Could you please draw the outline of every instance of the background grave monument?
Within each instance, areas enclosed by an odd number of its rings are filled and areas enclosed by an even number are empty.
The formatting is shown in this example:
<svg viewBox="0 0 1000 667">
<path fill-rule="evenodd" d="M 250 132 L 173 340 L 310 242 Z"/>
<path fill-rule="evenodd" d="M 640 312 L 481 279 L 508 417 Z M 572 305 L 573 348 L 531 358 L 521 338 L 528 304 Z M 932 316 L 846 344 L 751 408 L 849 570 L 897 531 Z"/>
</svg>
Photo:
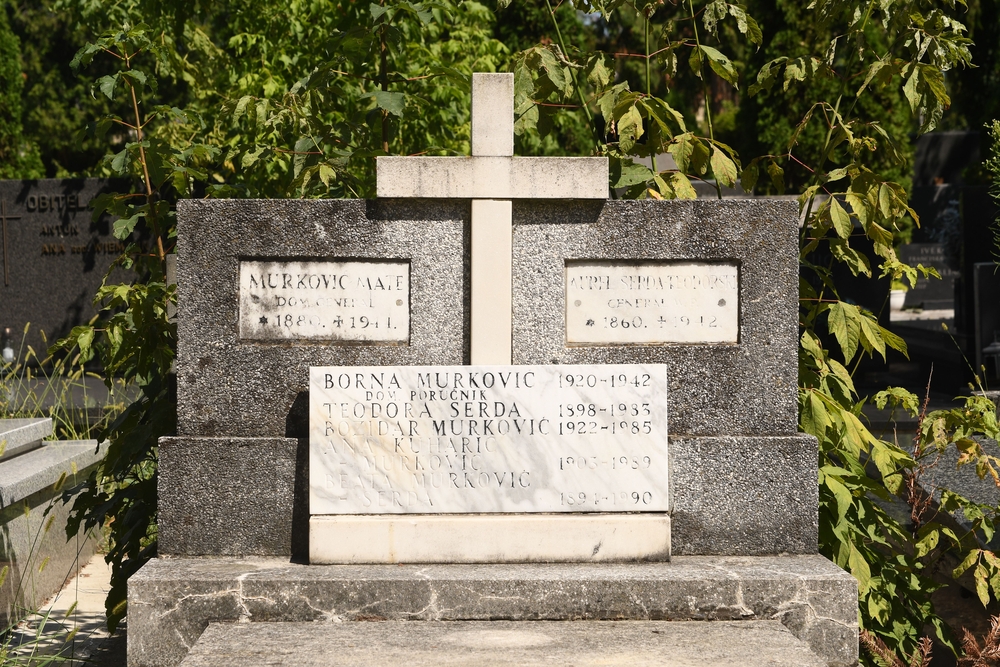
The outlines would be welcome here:
<svg viewBox="0 0 1000 667">
<path fill-rule="evenodd" d="M 379 199 L 375 201 L 182 201 L 178 217 L 178 436 L 160 441 L 159 555 L 129 581 L 129 665 L 211 664 L 255 645 L 252 636 L 292 657 L 296 648 L 283 642 L 305 636 L 291 621 L 570 621 L 574 632 L 594 621 L 659 622 L 656 632 L 675 638 L 673 621 L 737 621 L 737 628 L 767 627 L 799 644 L 801 664 L 854 665 L 857 660 L 857 588 L 853 578 L 817 554 L 816 441 L 796 432 L 797 212 L 793 201 L 629 202 L 574 197 L 575 185 L 555 188 L 545 172 L 526 165 L 536 182 L 519 186 L 519 159 L 488 154 L 435 163 L 403 183 L 383 179 L 408 174 L 409 158 L 379 159 Z M 524 419 L 584 422 L 599 444 L 567 439 L 539 446 L 545 460 L 530 460 L 533 491 L 472 496 L 470 489 L 419 491 L 412 483 L 417 454 L 434 444 L 456 447 L 525 396 Z M 448 529 L 453 513 L 410 513 L 408 491 L 459 512 L 462 521 L 489 521 L 524 503 L 563 527 L 561 520 L 644 520 L 648 514 L 670 528 L 667 553 L 641 545 L 650 531 L 547 554 L 546 544 L 503 545 L 503 531 Z M 369 391 L 431 391 L 429 373 L 452 373 L 443 391 L 485 391 L 468 380 L 456 388 L 453 373 L 536 373 L 558 383 L 539 397 L 519 389 L 492 402 L 493 395 L 449 397 L 421 416 L 421 395 L 405 394 L 414 414 L 395 424 L 375 416 Z M 632 491 L 639 493 L 644 460 L 633 451 L 650 451 L 649 513 L 552 512 L 570 493 L 583 503 L 610 500 L 604 489 L 569 488 L 558 461 L 577 465 L 582 454 L 590 471 L 608 468 L 624 456 Z M 370 322 L 396 317 L 392 298 L 377 303 L 368 281 L 339 280 L 348 263 L 394 268 L 410 327 L 406 338 L 330 328 L 347 307 Z M 500 273 L 486 298 L 477 289 L 477 232 L 484 222 L 506 236 L 506 211 L 510 211 L 509 239 L 486 260 L 507 264 L 509 281 Z M 669 400 L 662 416 L 662 390 L 646 399 L 631 385 L 629 398 L 598 383 L 638 372 L 664 379 Z M 626 420 L 629 438 L 608 438 L 602 429 L 615 423 L 597 414 L 623 402 L 627 412 L 658 404 L 647 420 Z M 376 443 L 351 429 L 396 428 L 390 451 L 368 452 Z M 517 364 L 496 369 L 462 365 L 477 360 L 478 348 Z M 250 631 L 238 635 L 216 627 L 198 642 L 210 621 L 250 621 Z M 262 336 L 258 327 L 289 321 L 301 334 Z M 474 96 L 486 86 L 503 88 L 509 75 L 475 78 Z M 477 334 L 477 315 L 496 316 L 485 339 Z M 508 440 L 504 463 L 522 463 L 516 440 Z M 338 626 L 329 622 L 309 629 L 337 641 Z M 487 487 L 503 467 L 485 456 Z M 326 539 L 318 525 L 338 522 L 338 540 Z M 421 624 L 418 634 L 434 638 L 444 624 Z M 579 471 L 580 487 L 598 481 L 602 473 Z M 355 484 L 367 464 L 379 482 Z M 654 432 L 666 437 L 666 457 L 658 458 Z M 364 495 L 386 511 L 370 515 L 364 509 Z M 443 436 L 457 419 L 467 435 Z M 578 405 L 594 420 L 567 414 Z M 241 305 L 255 294 L 253 317 Z M 370 623 L 377 635 L 394 633 Z"/>
<path fill-rule="evenodd" d="M 124 249 L 124 243 L 112 236 L 110 219 L 107 215 L 97 222 L 92 222 L 91 199 L 115 186 L 106 179 L 42 179 L 25 181 L 0 180 L 0 262 L 3 266 L 0 278 L 0 331 L 10 327 L 13 338 L 12 347 L 18 350 L 25 324 L 30 322 L 31 330 L 25 342 L 41 353 L 48 347 L 38 332 L 44 331 L 50 342 L 69 333 L 72 327 L 87 322 L 95 313 L 92 300 L 107 270 Z"/>
</svg>

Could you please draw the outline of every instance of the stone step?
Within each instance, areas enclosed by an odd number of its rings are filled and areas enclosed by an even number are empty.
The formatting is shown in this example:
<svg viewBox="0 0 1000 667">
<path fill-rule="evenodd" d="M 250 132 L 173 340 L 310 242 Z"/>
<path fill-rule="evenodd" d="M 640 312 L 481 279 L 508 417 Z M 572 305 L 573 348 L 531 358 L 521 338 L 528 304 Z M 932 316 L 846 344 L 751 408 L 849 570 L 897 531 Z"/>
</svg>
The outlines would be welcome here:
<svg viewBox="0 0 1000 667">
<path fill-rule="evenodd" d="M 586 621 L 552 622 L 526 621 L 435 622 L 388 621 L 384 622 L 247 623 L 211 624 L 181 663 L 181 667 L 229 667 L 233 665 L 253 665 L 273 667 L 357 667 L 375 665 L 407 667 L 441 667 L 467 665 L 502 667 L 525 667 L 563 665 L 578 667 L 625 665 L 637 667 L 826 667 L 823 661 L 778 621 L 684 622 L 654 621 Z"/>
<path fill-rule="evenodd" d="M 41 491 L 62 492 L 54 487 L 65 473 L 70 487 L 85 479 L 87 471 L 101 460 L 107 451 L 107 444 L 98 445 L 97 440 L 68 440 L 64 441 L 46 441 L 40 446 L 10 459 L 0 462 L 0 507 L 6 508 Z"/>
<path fill-rule="evenodd" d="M 857 584 L 853 577 L 820 555 L 802 556 L 722 557 L 681 556 L 668 563 L 463 565 L 303 565 L 276 558 L 162 558 L 151 561 L 129 579 L 129 667 L 176 667 L 212 621 L 250 621 L 249 626 L 270 622 L 337 621 L 724 621 L 778 621 L 831 666 L 855 665 L 858 659 Z"/>
<path fill-rule="evenodd" d="M 52 418 L 18 418 L 16 419 L 0 419 L 0 461 L 4 461 L 41 446 L 41 441 L 51 435 L 53 428 Z"/>
</svg>

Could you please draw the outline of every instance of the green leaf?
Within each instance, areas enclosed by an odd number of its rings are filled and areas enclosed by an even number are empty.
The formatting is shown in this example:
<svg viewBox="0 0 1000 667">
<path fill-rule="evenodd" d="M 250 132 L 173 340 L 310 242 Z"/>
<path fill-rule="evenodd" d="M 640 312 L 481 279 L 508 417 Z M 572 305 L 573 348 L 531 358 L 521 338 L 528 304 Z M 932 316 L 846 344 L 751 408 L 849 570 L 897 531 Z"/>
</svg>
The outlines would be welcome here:
<svg viewBox="0 0 1000 667">
<path fill-rule="evenodd" d="M 830 305 L 828 312 L 828 329 L 836 338 L 843 352 L 845 361 L 849 363 L 854 357 L 858 348 L 860 337 L 860 325 L 861 315 L 857 306 L 842 301 L 838 301 Z"/>
<path fill-rule="evenodd" d="M 688 63 L 691 70 L 698 78 L 702 78 L 702 52 L 699 48 L 692 49 L 692 51 Z"/>
<path fill-rule="evenodd" d="M 569 67 L 558 59 L 551 49 L 546 48 L 539 50 L 541 65 L 545 72 L 550 82 L 560 91 L 564 98 L 569 98 L 573 92 L 572 76 Z"/>
<path fill-rule="evenodd" d="M 908 358 L 907 344 L 904 339 L 889 330 L 879 326 L 880 333 L 888 346 L 900 352 Z"/>
<path fill-rule="evenodd" d="M 885 67 L 885 63 L 880 60 L 876 60 L 869 68 L 862 86 L 858 90 L 856 94 L 859 97 L 883 67 Z"/>
<path fill-rule="evenodd" d="M 862 316 L 860 320 L 861 328 L 861 341 L 866 350 L 870 351 L 878 351 L 884 360 L 886 352 L 886 345 L 881 333 L 881 327 L 872 319 L 867 316 Z"/>
<path fill-rule="evenodd" d="M 806 390 L 804 399 L 800 412 L 800 423 L 804 432 L 808 433 L 822 439 L 824 438 L 826 429 L 832 425 L 831 419 L 824 403 L 814 390 Z"/>
<path fill-rule="evenodd" d="M 838 516 L 838 523 L 843 522 L 853 502 L 853 498 L 850 492 L 841 482 L 831 475 L 824 475 L 824 483 L 827 487 L 834 495 L 837 504 Z"/>
<path fill-rule="evenodd" d="M 915 552 L 915 556 L 918 558 L 925 556 L 936 548 L 939 542 L 940 532 L 937 530 L 930 530 L 925 536 L 916 542 L 914 546 Z"/>
<path fill-rule="evenodd" d="M 811 354 L 818 364 L 822 365 L 824 359 L 824 355 L 819 341 L 815 334 L 807 329 L 805 330 L 800 338 L 800 344 L 803 350 Z"/>
<path fill-rule="evenodd" d="M 332 167 L 325 163 L 319 165 L 319 177 L 321 182 L 327 187 L 329 187 L 331 180 L 336 179 L 336 172 Z"/>
<path fill-rule="evenodd" d="M 950 574 L 957 579 L 963 575 L 979 558 L 980 549 L 972 549 L 959 564 Z"/>
<path fill-rule="evenodd" d="M 989 606 L 990 598 L 988 580 L 988 573 L 984 564 L 980 563 L 976 568 L 974 572 L 974 578 L 976 586 L 976 591 L 979 598 L 984 607 Z"/>
<path fill-rule="evenodd" d="M 677 199 L 686 199 L 690 200 L 697 199 L 697 192 L 694 188 L 689 179 L 685 174 L 678 172 L 671 172 L 664 175 L 670 186 L 673 190 Z"/>
<path fill-rule="evenodd" d="M 605 62 L 605 58 L 603 54 L 596 54 L 588 60 L 587 71 L 587 79 L 596 89 L 601 90 L 605 88 L 612 79 L 613 73 L 607 66 Z"/>
<path fill-rule="evenodd" d="M 613 188 L 623 188 L 649 181 L 653 175 L 651 170 L 643 165 L 634 163 L 631 159 L 613 159 L 610 161 L 611 183 Z"/>
<path fill-rule="evenodd" d="M 742 34 L 746 35 L 749 41 L 758 46 L 762 45 L 763 35 L 758 23 L 746 12 L 744 8 L 734 4 L 729 4 L 729 13 L 737 20 L 737 27 Z"/>
<path fill-rule="evenodd" d="M 878 196 L 880 212 L 884 218 L 890 218 L 892 213 L 892 195 L 891 190 L 886 183 L 882 183 L 879 188 Z"/>
<path fill-rule="evenodd" d="M 833 224 L 838 236 L 845 239 L 848 238 L 853 230 L 853 224 L 850 217 L 838 201 L 836 197 L 830 197 L 830 213 Z"/>
<path fill-rule="evenodd" d="M 700 45 L 700 49 L 706 56 L 713 71 L 719 76 L 738 89 L 738 73 L 730 59 L 718 50 L 705 45 Z M 700 57 L 698 63 L 700 69 Z"/>
<path fill-rule="evenodd" d="M 404 93 L 391 91 L 377 90 L 360 96 L 363 98 L 374 98 L 376 107 L 396 116 L 402 116 L 404 107 L 405 97 Z"/>
<path fill-rule="evenodd" d="M 741 185 L 744 191 L 749 194 L 752 194 L 754 190 L 759 177 L 758 164 L 758 158 L 756 158 L 743 168 L 741 179 Z"/>
<path fill-rule="evenodd" d="M 232 121 L 235 123 L 245 114 L 246 110 L 252 99 L 251 95 L 246 95 L 241 97 L 238 102 L 233 113 Z"/>
<path fill-rule="evenodd" d="M 115 154 L 111 162 L 111 168 L 117 175 L 126 175 L 128 170 L 128 147 Z"/>
<path fill-rule="evenodd" d="M 117 73 L 101 77 L 97 82 L 99 88 L 104 95 L 110 100 L 114 100 L 114 91 L 120 77 L 120 73 Z"/>
<path fill-rule="evenodd" d="M 701 175 L 705 173 L 709 162 L 710 153 L 707 145 L 691 133 L 686 133 L 676 136 L 668 147 L 668 151 L 674 158 L 680 172 Z"/>
<path fill-rule="evenodd" d="M 737 168 L 732 159 L 717 147 L 712 146 L 711 163 L 712 171 L 717 181 L 726 187 L 734 187 L 737 176 Z"/>
<path fill-rule="evenodd" d="M 644 132 L 641 114 L 636 106 L 632 105 L 627 110 L 618 120 L 616 124 L 619 138 L 619 145 L 624 152 L 629 152 Z"/>
<path fill-rule="evenodd" d="M 116 220 L 113 225 L 113 235 L 119 239 L 124 239 L 132 234 L 142 213 L 138 212 L 133 215 L 126 218 L 120 218 Z"/>
<path fill-rule="evenodd" d="M 768 163 L 767 171 L 771 179 L 773 186 L 779 195 L 784 193 L 785 188 L 784 177 L 784 170 L 773 160 Z"/>
<path fill-rule="evenodd" d="M 850 546 L 849 567 L 852 575 L 857 579 L 859 588 L 859 593 L 863 595 L 868 592 L 871 581 L 871 573 L 869 565 L 857 548 L 851 542 Z"/>
</svg>

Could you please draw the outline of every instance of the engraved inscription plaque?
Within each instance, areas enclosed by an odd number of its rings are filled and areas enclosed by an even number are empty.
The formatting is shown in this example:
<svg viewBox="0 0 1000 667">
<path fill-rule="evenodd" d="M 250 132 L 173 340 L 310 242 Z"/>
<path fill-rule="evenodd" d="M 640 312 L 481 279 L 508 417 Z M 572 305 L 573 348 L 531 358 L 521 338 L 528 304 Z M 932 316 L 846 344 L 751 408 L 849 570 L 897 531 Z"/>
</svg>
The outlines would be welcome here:
<svg viewBox="0 0 1000 667">
<path fill-rule="evenodd" d="M 409 338 L 409 263 L 396 261 L 268 261 L 248 260 L 240 262 L 239 333 L 241 339 L 268 341 L 301 340 L 375 342 L 407 342 Z"/>
<path fill-rule="evenodd" d="M 736 263 L 660 262 L 625 263 L 621 262 L 585 262 L 567 262 L 565 273 L 566 337 L 568 345 L 645 344 L 670 343 L 737 343 L 739 338 L 739 272 Z"/>
<path fill-rule="evenodd" d="M 398 514 L 520 512 L 667 512 L 667 389 L 665 364 L 633 365 L 358 367 L 312 367 L 310 379 L 310 513 L 315 514 Z"/>
</svg>

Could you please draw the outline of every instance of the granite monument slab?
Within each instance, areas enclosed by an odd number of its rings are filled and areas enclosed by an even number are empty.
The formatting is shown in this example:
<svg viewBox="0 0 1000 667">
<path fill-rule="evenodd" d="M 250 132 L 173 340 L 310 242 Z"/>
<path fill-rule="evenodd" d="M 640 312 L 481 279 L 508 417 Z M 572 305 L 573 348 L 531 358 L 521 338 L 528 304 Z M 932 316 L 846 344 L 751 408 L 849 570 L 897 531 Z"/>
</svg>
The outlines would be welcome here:
<svg viewBox="0 0 1000 667">
<path fill-rule="evenodd" d="M 41 353 L 53 341 L 69 333 L 72 327 L 86 322 L 96 313 L 91 302 L 108 269 L 124 250 L 125 244 L 112 235 L 110 217 L 104 216 L 97 222 L 92 221 L 91 200 L 99 194 L 114 189 L 114 182 L 102 179 L 43 179 L 22 181 L 0 181 L 0 260 L 3 268 L 0 278 L 0 330 L 10 328 L 12 348 L 18 350 L 26 323 L 32 326 L 25 342 Z M 40 336 L 43 331 L 49 343 Z"/>
</svg>

